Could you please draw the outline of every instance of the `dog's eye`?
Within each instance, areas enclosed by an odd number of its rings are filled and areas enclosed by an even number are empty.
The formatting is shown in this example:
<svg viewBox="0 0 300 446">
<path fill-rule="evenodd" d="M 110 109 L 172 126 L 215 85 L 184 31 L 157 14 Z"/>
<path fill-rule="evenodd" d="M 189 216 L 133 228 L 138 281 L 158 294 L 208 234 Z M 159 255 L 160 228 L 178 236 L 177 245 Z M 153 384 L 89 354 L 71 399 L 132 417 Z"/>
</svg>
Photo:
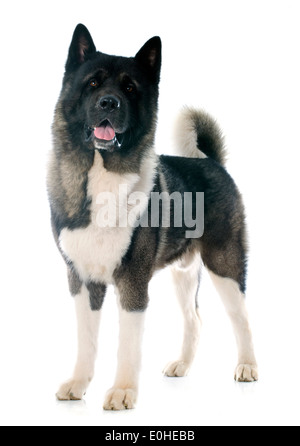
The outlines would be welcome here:
<svg viewBox="0 0 300 446">
<path fill-rule="evenodd" d="M 126 91 L 129 93 L 133 93 L 135 90 L 135 88 L 133 84 L 128 84 L 126 87 Z"/>
<path fill-rule="evenodd" d="M 95 79 L 91 79 L 89 82 L 89 86 L 95 88 L 99 86 L 97 85 L 99 85 L 97 80 Z"/>
</svg>

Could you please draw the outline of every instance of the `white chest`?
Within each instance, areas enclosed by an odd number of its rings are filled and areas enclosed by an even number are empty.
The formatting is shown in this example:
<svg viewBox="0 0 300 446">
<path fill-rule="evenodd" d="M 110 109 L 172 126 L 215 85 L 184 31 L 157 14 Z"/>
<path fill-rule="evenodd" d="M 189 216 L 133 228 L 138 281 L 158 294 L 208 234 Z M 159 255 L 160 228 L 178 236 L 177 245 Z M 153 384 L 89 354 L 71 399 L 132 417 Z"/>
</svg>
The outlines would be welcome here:
<svg viewBox="0 0 300 446">
<path fill-rule="evenodd" d="M 118 267 L 130 244 L 134 228 L 129 224 L 119 224 L 119 216 L 121 207 L 128 211 L 131 207 L 128 200 L 123 197 L 120 203 L 119 194 L 120 188 L 130 194 L 135 191 L 139 191 L 149 195 L 153 185 L 155 162 L 151 163 L 152 167 L 148 181 L 142 180 L 140 176 L 136 174 L 121 175 L 109 172 L 104 168 L 102 157 L 96 152 L 93 166 L 89 173 L 88 180 L 88 196 L 92 198 L 91 209 L 91 222 L 87 228 L 71 230 L 64 228 L 60 236 L 60 247 L 74 266 L 81 279 L 85 281 L 112 283 L 114 270 Z M 107 218 L 108 211 L 116 217 L 115 224 L 111 224 L 105 227 L 99 221 Z"/>
</svg>

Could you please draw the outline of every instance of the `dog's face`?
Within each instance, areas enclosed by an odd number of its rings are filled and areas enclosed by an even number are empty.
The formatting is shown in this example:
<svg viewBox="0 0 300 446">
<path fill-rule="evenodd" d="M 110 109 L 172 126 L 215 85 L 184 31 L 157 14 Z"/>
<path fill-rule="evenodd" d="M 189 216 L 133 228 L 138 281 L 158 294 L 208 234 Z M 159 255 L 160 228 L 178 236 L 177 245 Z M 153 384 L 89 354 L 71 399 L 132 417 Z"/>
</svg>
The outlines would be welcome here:
<svg viewBox="0 0 300 446">
<path fill-rule="evenodd" d="M 156 118 L 161 61 L 161 42 L 159 37 L 155 37 L 149 40 L 133 58 L 120 57 L 107 55 L 97 51 L 88 30 L 82 25 L 78 25 L 73 36 L 66 65 L 62 102 L 63 111 L 68 119 L 70 135 L 86 149 L 91 150 L 97 149 L 110 151 L 121 150 L 128 150 L 136 145 L 145 134 L 153 129 Z"/>
</svg>

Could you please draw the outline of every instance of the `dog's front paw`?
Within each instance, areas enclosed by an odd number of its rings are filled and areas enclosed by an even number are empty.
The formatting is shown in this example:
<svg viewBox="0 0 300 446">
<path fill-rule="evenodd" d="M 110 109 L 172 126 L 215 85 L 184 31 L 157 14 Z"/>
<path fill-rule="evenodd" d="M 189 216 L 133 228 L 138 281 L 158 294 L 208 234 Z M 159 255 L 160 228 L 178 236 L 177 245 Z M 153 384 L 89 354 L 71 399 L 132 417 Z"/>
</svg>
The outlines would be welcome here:
<svg viewBox="0 0 300 446">
<path fill-rule="evenodd" d="M 56 394 L 57 399 L 60 401 L 71 401 L 69 400 L 75 401 L 82 400 L 82 399 L 86 392 L 86 390 L 88 386 L 88 382 L 85 380 L 76 380 L 72 379 L 61 385 L 61 386 Z"/>
<path fill-rule="evenodd" d="M 255 365 L 243 364 L 239 364 L 236 369 L 235 374 L 235 380 L 238 382 L 251 382 L 258 381 L 258 373 L 257 366 Z"/>
<path fill-rule="evenodd" d="M 168 364 L 163 371 L 164 375 L 170 377 L 182 377 L 187 376 L 190 367 L 188 363 L 184 361 L 180 360 L 176 361 L 175 361 Z"/>
<path fill-rule="evenodd" d="M 128 389 L 112 388 L 106 393 L 105 401 L 103 406 L 104 410 L 119 410 L 134 409 L 137 397 L 137 391 L 133 389 Z"/>
</svg>

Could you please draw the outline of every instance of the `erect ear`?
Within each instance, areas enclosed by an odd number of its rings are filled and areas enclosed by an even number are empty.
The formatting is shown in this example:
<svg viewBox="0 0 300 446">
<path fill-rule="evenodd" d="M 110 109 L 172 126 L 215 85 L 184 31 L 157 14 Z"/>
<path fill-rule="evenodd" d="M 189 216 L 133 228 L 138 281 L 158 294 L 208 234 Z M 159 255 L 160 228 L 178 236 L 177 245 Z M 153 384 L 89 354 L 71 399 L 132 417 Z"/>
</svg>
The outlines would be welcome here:
<svg viewBox="0 0 300 446">
<path fill-rule="evenodd" d="M 136 55 L 135 58 L 139 64 L 145 68 L 152 79 L 153 78 L 158 83 L 160 78 L 161 62 L 161 58 L 162 46 L 160 37 L 156 36 L 149 40 L 140 50 Z"/>
<path fill-rule="evenodd" d="M 93 41 L 91 36 L 87 28 L 83 24 L 78 24 L 74 32 L 71 44 L 69 50 L 68 58 L 66 64 L 66 71 L 70 70 L 75 69 L 80 65 L 84 63 L 90 56 L 96 52 L 96 48 Z"/>
</svg>

